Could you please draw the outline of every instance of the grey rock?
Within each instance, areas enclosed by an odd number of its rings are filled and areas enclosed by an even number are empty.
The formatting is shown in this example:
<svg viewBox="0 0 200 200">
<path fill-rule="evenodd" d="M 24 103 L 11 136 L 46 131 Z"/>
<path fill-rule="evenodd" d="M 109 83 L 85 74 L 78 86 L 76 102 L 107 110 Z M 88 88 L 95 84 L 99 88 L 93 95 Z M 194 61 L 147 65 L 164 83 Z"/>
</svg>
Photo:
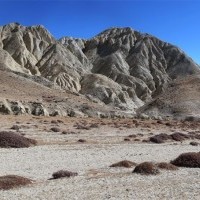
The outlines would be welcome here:
<svg viewBox="0 0 200 200">
<path fill-rule="evenodd" d="M 6 100 L 1 100 L 0 103 L 0 113 L 3 114 L 12 114 L 12 111 L 9 104 Z"/>
</svg>

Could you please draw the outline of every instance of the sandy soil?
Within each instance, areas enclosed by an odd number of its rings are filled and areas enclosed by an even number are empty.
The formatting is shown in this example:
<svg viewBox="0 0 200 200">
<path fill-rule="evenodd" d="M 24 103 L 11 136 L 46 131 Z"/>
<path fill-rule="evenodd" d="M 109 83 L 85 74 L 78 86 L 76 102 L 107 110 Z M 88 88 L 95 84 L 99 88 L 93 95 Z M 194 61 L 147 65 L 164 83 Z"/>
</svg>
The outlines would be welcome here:
<svg viewBox="0 0 200 200">
<path fill-rule="evenodd" d="M 126 159 L 138 163 L 146 161 L 160 162 L 164 161 L 168 162 L 184 152 L 196 152 L 200 151 L 200 146 L 191 146 L 189 140 L 182 142 L 169 142 L 162 144 L 155 144 L 142 141 L 153 135 L 159 133 L 171 133 L 178 131 L 185 133 L 192 131 L 199 131 L 199 124 L 171 122 L 166 126 L 165 122 L 159 123 L 155 121 L 128 120 L 124 119 L 119 120 L 97 119 L 90 119 L 43 117 L 19 116 L 0 116 L 0 131 L 5 130 L 10 130 L 11 126 L 15 124 L 20 126 L 20 133 L 27 137 L 37 139 L 38 145 L 34 147 L 19 149 L 0 149 L 0 176 L 11 174 L 27 177 L 35 180 L 34 184 L 26 187 L 4 191 L 0 191 L 0 199 L 5 200 L 15 199 L 24 200 L 26 199 L 57 200 L 67 199 L 72 200 L 79 199 L 83 200 L 118 199 L 200 199 L 200 168 L 180 168 L 176 171 L 168 171 L 162 170 L 160 174 L 147 176 L 132 173 L 134 167 L 129 169 L 123 168 L 110 168 L 109 166 L 114 163 Z M 47 180 L 52 177 L 52 173 L 62 169 L 71 170 L 69 171 L 78 172 L 78 176 L 74 177 L 54 180 Z M 98 128 L 82 129 L 77 129 L 77 125 L 85 127 L 91 126 L 91 124 L 98 124 Z M 130 141 L 123 141 L 126 136 L 136 134 L 136 138 L 130 138 Z M 56 127 L 60 129 L 60 132 L 53 132 L 49 129 Z M 85 143 L 76 142 L 79 139 L 86 139 Z M 62 131 L 67 131 L 63 135 Z"/>
</svg>

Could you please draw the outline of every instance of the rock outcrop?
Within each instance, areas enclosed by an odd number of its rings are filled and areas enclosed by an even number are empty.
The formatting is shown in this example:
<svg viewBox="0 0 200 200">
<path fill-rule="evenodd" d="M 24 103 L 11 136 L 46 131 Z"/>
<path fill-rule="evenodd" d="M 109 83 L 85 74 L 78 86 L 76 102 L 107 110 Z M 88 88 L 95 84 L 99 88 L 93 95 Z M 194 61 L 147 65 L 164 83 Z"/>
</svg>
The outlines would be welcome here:
<svg viewBox="0 0 200 200">
<path fill-rule="evenodd" d="M 198 74 L 200 70 L 198 65 L 182 51 L 178 48 L 168 43 L 162 41 L 153 36 L 135 31 L 130 28 L 113 28 L 106 30 L 93 38 L 88 40 L 79 39 L 68 37 L 64 37 L 57 41 L 43 26 L 36 26 L 26 27 L 17 23 L 13 23 L 0 27 L 0 70 L 10 70 L 16 73 L 20 76 L 25 76 L 31 79 L 39 79 L 46 83 L 50 82 L 59 88 L 78 94 L 82 94 L 94 102 L 112 107 L 117 107 L 122 110 L 128 110 L 133 112 L 142 106 L 146 105 L 159 95 L 163 93 L 171 82 L 179 77 L 185 77 L 188 75 Z M 11 112 L 5 105 L 0 107 L 5 112 Z M 41 109 L 31 112 L 45 112 Z"/>
</svg>

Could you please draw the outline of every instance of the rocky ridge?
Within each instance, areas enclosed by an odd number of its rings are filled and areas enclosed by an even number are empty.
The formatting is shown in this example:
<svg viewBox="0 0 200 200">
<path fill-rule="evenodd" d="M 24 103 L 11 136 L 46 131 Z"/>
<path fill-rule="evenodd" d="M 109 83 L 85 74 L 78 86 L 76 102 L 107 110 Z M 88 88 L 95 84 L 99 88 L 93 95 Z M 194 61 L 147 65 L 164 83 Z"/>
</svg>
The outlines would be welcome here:
<svg viewBox="0 0 200 200">
<path fill-rule="evenodd" d="M 91 101 L 102 106 L 106 105 L 111 108 L 134 113 L 137 109 L 148 104 L 164 92 L 168 88 L 170 83 L 180 77 L 186 77 L 189 75 L 195 75 L 199 73 L 199 66 L 180 49 L 168 43 L 162 41 L 150 35 L 141 33 L 130 28 L 112 28 L 104 31 L 93 38 L 88 40 L 65 37 L 57 40 L 42 26 L 36 26 L 26 27 L 17 23 L 13 23 L 0 27 L 0 69 L 13 72 L 19 76 L 24 76 L 42 85 L 52 85 L 60 90 L 69 91 L 75 94 L 84 96 Z"/>
</svg>

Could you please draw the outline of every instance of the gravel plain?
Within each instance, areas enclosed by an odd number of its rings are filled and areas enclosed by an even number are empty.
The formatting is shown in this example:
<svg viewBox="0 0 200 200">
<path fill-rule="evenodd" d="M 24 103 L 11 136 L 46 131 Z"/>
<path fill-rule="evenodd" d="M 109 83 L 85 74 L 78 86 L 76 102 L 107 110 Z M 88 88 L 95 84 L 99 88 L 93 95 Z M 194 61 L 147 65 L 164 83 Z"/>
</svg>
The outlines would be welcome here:
<svg viewBox="0 0 200 200">
<path fill-rule="evenodd" d="M 31 138 L 37 139 L 39 142 L 38 146 L 28 148 L 16 149 L 12 148 L 8 149 L 0 148 L 0 155 L 1 162 L 0 167 L 0 176 L 12 174 L 22 176 L 33 179 L 34 183 L 26 187 L 19 188 L 6 191 L 0 191 L 0 199 L 5 200 L 9 200 L 13 199 L 18 200 L 34 200 L 38 199 L 43 200 L 62 200 L 66 199 L 73 200 L 77 199 L 84 200 L 123 199 L 145 199 L 187 199 L 196 200 L 200 199 L 200 168 L 180 168 L 176 171 L 171 171 L 161 170 L 161 174 L 147 176 L 132 173 L 133 168 L 110 168 L 109 166 L 114 163 L 126 159 L 138 163 L 146 161 L 159 162 L 168 162 L 184 152 L 196 152 L 200 151 L 200 146 L 193 146 L 189 145 L 189 141 L 179 142 L 169 142 L 162 144 L 157 144 L 142 142 L 142 139 L 146 138 L 150 135 L 165 131 L 170 133 L 175 129 L 183 132 L 192 131 L 192 126 L 187 129 L 179 126 L 173 127 L 167 127 L 161 124 L 156 124 L 153 122 L 148 122 L 153 126 L 144 126 L 145 122 L 141 121 L 139 126 L 135 127 L 127 128 L 123 126 L 124 122 L 118 127 L 113 121 L 105 120 L 103 126 L 99 120 L 84 119 L 84 124 L 99 123 L 98 128 L 93 128 L 89 130 L 80 130 L 73 126 L 77 123 L 83 123 L 83 119 L 62 119 L 63 123 L 58 123 L 56 126 L 63 130 L 68 130 L 70 134 L 55 133 L 48 130 L 56 124 L 51 123 L 52 118 L 13 117 L 7 118 L 1 118 L 1 130 L 9 130 L 10 127 L 17 122 L 21 128 L 20 132 Z M 79 176 L 54 180 L 47 180 L 52 177 L 52 173 L 62 169 L 77 172 Z M 123 139 L 131 134 L 140 134 L 137 136 L 143 138 L 139 141 L 124 141 Z M 86 139 L 86 143 L 80 143 L 76 141 L 81 138 Z"/>
</svg>

